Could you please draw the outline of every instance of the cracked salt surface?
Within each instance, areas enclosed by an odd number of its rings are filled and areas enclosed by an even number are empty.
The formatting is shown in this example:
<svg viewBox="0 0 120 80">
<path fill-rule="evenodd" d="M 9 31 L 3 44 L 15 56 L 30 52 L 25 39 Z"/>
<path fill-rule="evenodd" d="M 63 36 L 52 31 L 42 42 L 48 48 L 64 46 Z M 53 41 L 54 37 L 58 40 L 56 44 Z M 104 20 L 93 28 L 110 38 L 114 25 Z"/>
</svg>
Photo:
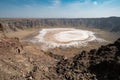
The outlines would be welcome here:
<svg viewBox="0 0 120 80">
<path fill-rule="evenodd" d="M 87 42 L 95 41 L 102 42 L 106 40 L 99 38 L 96 37 L 94 32 L 85 30 L 70 28 L 51 28 L 49 29 L 42 29 L 39 33 L 35 38 L 34 42 L 39 42 L 43 44 L 45 44 L 43 45 L 49 48 L 64 47 L 76 47 L 85 46 L 89 43 Z"/>
</svg>

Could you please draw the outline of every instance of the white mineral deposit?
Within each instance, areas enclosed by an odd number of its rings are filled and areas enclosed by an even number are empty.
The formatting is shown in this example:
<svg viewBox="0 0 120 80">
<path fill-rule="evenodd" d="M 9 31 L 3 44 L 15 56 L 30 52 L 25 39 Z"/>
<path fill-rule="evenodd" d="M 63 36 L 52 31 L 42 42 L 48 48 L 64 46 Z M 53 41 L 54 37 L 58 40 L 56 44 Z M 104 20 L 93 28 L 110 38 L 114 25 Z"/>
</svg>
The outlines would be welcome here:
<svg viewBox="0 0 120 80">
<path fill-rule="evenodd" d="M 39 33 L 35 38 L 35 42 L 39 42 L 43 44 L 47 47 L 49 48 L 64 47 L 73 47 L 86 46 L 89 42 L 93 41 L 97 41 L 100 42 L 104 41 L 103 39 L 99 38 L 98 39 L 95 35 L 95 32 L 85 30 L 70 28 L 52 28 L 48 29 L 42 29 Z"/>
</svg>

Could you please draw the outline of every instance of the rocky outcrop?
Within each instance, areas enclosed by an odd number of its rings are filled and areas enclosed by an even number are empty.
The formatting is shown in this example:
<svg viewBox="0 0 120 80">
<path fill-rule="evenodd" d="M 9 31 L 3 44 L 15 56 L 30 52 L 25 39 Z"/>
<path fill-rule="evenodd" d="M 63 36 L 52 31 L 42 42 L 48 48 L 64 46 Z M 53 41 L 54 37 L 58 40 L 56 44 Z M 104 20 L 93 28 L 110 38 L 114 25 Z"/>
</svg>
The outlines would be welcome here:
<svg viewBox="0 0 120 80">
<path fill-rule="evenodd" d="M 34 45 L 30 46 L 30 45 L 19 40 L 19 38 L 13 37 L 14 38 L 10 38 L 6 37 L 8 38 L 3 38 L 1 39 L 0 37 L 0 80 L 47 80 L 49 79 L 48 74 L 51 74 L 48 71 L 48 66 L 52 65 L 54 62 L 51 57 L 47 56 L 43 53 L 41 51 L 39 48 L 32 46 Z"/>
<path fill-rule="evenodd" d="M 101 46 L 101 47 L 97 49 L 93 49 L 88 52 L 84 51 L 83 51 L 77 55 L 76 54 L 73 58 L 67 59 L 63 59 L 58 62 L 56 66 L 56 72 L 58 75 L 60 79 L 65 80 L 120 80 L 120 39 L 118 39 L 115 43 L 104 46 Z"/>
<path fill-rule="evenodd" d="M 120 17 L 111 17 L 107 18 L 79 18 L 73 19 L 75 18 L 68 19 L 64 18 L 60 19 L 40 19 L 36 18 L 35 20 L 35 18 L 31 18 L 27 19 L 26 18 L 22 19 L 23 18 L 19 19 L 8 19 L 6 18 L 2 19 L 1 17 L 0 22 L 3 23 L 4 23 L 6 30 L 10 31 L 9 30 L 17 31 L 19 29 L 33 28 L 46 27 L 55 27 L 53 26 L 57 27 L 55 26 L 68 27 L 72 26 L 75 27 L 84 27 L 82 26 L 87 27 L 93 27 L 102 29 L 111 31 L 115 32 L 119 32 L 120 30 L 120 22 L 119 24 L 120 20 Z"/>
<path fill-rule="evenodd" d="M 20 43 L 19 38 L 16 37 L 12 38 L 4 37 L 6 38 L 1 38 L 0 41 L 0 51 L 1 49 L 0 54 L 2 52 L 3 53 L 10 52 L 14 53 L 18 53 L 18 54 L 23 52 L 23 45 Z"/>
</svg>

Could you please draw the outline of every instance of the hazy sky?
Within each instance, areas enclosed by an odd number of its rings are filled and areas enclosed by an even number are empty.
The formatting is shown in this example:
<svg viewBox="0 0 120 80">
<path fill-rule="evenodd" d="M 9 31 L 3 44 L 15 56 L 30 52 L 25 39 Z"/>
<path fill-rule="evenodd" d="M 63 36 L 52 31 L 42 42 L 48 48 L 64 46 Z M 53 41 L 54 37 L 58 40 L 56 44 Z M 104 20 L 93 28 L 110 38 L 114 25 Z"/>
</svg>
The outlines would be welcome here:
<svg viewBox="0 0 120 80">
<path fill-rule="evenodd" d="M 94 17 L 103 17 L 116 16 L 120 16 L 120 0 L 0 0 L 0 17 L 24 17 L 35 18 L 84 18 L 89 17 L 87 18 Z"/>
</svg>

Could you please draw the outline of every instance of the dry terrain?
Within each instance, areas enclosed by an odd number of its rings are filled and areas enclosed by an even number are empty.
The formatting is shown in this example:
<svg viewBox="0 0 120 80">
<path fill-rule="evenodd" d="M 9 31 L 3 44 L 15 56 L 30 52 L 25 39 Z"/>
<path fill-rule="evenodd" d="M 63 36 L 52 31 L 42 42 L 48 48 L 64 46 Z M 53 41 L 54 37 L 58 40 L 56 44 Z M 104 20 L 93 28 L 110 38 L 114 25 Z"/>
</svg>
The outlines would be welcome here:
<svg viewBox="0 0 120 80">
<path fill-rule="evenodd" d="M 86 47 L 72 48 L 74 47 L 68 48 L 60 48 L 48 49 L 44 49 L 40 46 L 43 44 L 35 43 L 31 42 L 38 33 L 42 28 L 38 28 L 40 29 L 29 29 L 19 30 L 14 32 L 10 32 L 6 33 L 6 36 L 8 37 L 1 37 L 0 40 L 0 80 L 77 80 L 75 79 L 66 78 L 61 72 L 67 68 L 62 67 L 65 66 L 64 63 L 65 62 L 64 59 L 72 60 L 68 58 L 71 58 L 80 53 L 84 50 L 88 51 L 95 48 L 96 49 L 102 45 L 105 45 L 114 41 L 116 40 L 118 36 L 115 34 L 108 31 L 104 31 L 99 29 L 91 28 L 81 28 L 83 29 L 90 30 L 98 33 L 97 36 L 98 36 L 108 41 L 108 42 L 103 43 L 99 43 L 93 42 L 89 43 Z M 56 66 L 60 66 L 59 65 L 58 61 L 62 60 L 60 64 L 62 64 L 61 68 Z M 71 76 L 71 72 L 70 75 L 67 73 L 70 73 L 66 71 L 67 74 L 65 75 Z M 56 69 L 58 69 L 59 70 L 57 74 Z M 84 79 L 80 79 L 83 80 L 87 80 L 86 78 Z M 103 79 L 99 79 L 97 80 L 101 80 Z M 68 67 L 70 66 L 69 64 Z M 82 76 L 84 77 L 83 74 Z M 71 62 L 70 60 L 69 62 Z M 76 75 L 78 75 L 77 73 Z"/>
</svg>

